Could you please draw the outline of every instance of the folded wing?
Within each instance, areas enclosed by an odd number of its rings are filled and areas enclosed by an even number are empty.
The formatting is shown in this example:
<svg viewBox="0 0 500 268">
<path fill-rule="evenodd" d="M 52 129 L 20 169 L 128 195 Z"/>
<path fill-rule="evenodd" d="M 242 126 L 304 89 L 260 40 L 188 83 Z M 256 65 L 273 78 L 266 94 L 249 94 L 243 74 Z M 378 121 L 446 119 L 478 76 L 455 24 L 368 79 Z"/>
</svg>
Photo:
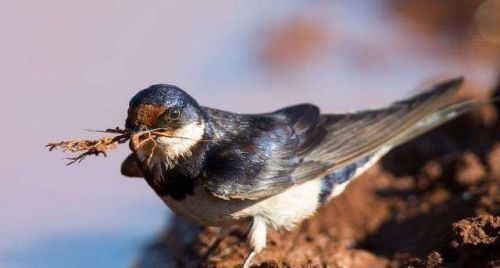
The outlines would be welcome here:
<svg viewBox="0 0 500 268">
<path fill-rule="evenodd" d="M 207 166 L 214 165 L 209 171 L 204 182 L 206 190 L 219 198 L 228 199 L 259 199 L 274 195 L 283 191 L 294 185 L 332 173 L 336 169 L 350 164 L 387 148 L 391 148 L 427 131 L 459 115 L 474 106 L 475 102 L 466 102 L 450 106 L 450 101 L 463 81 L 459 78 L 436 85 L 433 89 L 406 100 L 397 102 L 382 108 L 351 113 L 319 115 L 319 108 L 312 105 L 299 105 L 282 109 L 266 116 L 269 123 L 259 125 L 259 137 L 244 137 L 231 142 L 238 145 L 224 149 L 213 157 Z"/>
</svg>

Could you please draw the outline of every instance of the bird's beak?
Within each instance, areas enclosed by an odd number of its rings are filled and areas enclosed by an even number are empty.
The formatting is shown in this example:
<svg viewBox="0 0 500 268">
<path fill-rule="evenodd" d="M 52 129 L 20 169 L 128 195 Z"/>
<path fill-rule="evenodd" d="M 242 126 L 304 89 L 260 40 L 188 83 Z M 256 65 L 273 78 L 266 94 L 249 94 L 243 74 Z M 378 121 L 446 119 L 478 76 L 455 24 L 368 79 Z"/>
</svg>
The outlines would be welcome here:
<svg viewBox="0 0 500 268">
<path fill-rule="evenodd" d="M 130 113 L 126 120 L 126 124 L 125 125 L 126 129 L 132 133 L 136 133 L 138 132 L 147 130 L 147 127 L 136 120 L 136 116 L 130 115 Z"/>
<path fill-rule="evenodd" d="M 141 124 L 136 121 L 134 121 L 127 119 L 126 125 L 126 129 L 130 134 L 131 135 L 130 140 L 130 149 L 134 152 L 136 152 L 140 149 L 141 145 L 145 139 L 148 139 L 148 135 L 145 135 L 149 129 L 148 127 L 143 124 Z"/>
<path fill-rule="evenodd" d="M 126 129 L 131 132 L 133 133 L 144 132 L 142 131 L 147 131 L 148 129 L 145 125 L 138 123 L 133 123 L 129 125 L 127 123 Z"/>
</svg>

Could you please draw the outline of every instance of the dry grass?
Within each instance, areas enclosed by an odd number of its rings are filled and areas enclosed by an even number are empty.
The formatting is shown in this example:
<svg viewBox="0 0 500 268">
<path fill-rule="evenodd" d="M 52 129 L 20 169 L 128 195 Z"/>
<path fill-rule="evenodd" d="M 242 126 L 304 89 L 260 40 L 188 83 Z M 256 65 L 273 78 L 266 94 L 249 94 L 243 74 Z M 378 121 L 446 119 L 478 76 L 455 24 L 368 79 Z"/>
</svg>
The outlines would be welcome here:
<svg viewBox="0 0 500 268">
<path fill-rule="evenodd" d="M 127 142 L 131 138 L 131 134 L 125 130 L 117 128 L 113 129 L 108 129 L 104 131 L 98 131 L 96 132 L 112 133 L 117 134 L 117 136 L 111 137 L 104 137 L 100 139 L 96 140 L 76 140 L 64 141 L 56 143 L 50 143 L 45 146 L 49 148 L 50 152 L 58 148 L 64 152 L 76 153 L 80 152 L 80 154 L 74 157 L 67 158 L 68 161 L 67 166 L 75 163 L 79 163 L 84 160 L 87 156 L 92 155 L 101 155 L 107 156 L 107 151 L 115 149 L 119 146 L 117 145 Z"/>
<path fill-rule="evenodd" d="M 113 137 L 105 137 L 95 140 L 71 140 L 54 143 L 50 143 L 45 146 L 51 151 L 58 149 L 64 152 L 77 153 L 81 153 L 75 157 L 65 158 L 70 161 L 66 164 L 69 165 L 82 162 L 87 156 L 94 155 L 102 155 L 107 156 L 107 152 L 116 148 L 120 145 L 130 140 L 131 144 L 131 149 L 135 152 L 139 150 L 142 146 L 148 142 L 154 143 L 147 160 L 148 163 L 158 147 L 158 144 L 156 140 L 157 137 L 166 137 L 174 139 L 189 139 L 191 138 L 168 135 L 165 129 L 160 128 L 139 132 L 133 132 L 117 127 L 113 129 L 107 129 L 103 131 L 96 130 L 92 132 L 111 133 L 117 135 Z M 209 140 L 201 140 L 204 141 L 211 141 Z"/>
</svg>

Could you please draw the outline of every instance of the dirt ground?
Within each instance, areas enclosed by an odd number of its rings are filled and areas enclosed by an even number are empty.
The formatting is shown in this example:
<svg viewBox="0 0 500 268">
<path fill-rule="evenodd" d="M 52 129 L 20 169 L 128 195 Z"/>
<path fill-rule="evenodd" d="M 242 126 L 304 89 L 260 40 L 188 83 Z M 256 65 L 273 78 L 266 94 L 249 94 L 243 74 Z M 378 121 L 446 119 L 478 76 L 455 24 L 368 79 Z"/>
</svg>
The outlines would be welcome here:
<svg viewBox="0 0 500 268">
<path fill-rule="evenodd" d="M 322 207 L 314 217 L 304 222 L 295 231 L 279 233 L 271 231 L 268 237 L 268 247 L 254 259 L 255 267 L 500 267 L 500 126 L 497 122 L 497 114 L 500 107 L 491 105 L 458 119 L 392 151 L 376 166 L 352 183 L 343 194 Z M 177 217 L 171 226 L 159 240 L 148 248 L 143 256 L 137 263 L 137 267 L 151 267 L 163 263 L 162 267 L 239 267 L 248 249 L 248 243 L 241 239 L 243 227 L 230 234 L 204 258 L 211 245 L 216 238 L 216 230 L 211 228 L 200 229 Z"/>
</svg>

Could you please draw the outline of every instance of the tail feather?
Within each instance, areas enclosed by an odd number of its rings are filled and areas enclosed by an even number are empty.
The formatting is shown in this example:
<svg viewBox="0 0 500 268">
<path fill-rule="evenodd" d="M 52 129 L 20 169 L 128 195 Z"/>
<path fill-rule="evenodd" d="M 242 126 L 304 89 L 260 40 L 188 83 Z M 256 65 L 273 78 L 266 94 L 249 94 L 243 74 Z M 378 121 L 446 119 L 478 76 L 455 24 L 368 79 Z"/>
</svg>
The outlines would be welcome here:
<svg viewBox="0 0 500 268">
<path fill-rule="evenodd" d="M 500 100 L 500 98 L 492 98 L 484 100 L 472 100 L 460 102 L 443 108 L 435 112 L 419 121 L 413 126 L 409 128 L 396 138 L 392 146 L 394 147 L 406 142 L 434 129 L 464 114 L 474 110 L 484 105 L 490 104 L 496 102 Z"/>
</svg>

